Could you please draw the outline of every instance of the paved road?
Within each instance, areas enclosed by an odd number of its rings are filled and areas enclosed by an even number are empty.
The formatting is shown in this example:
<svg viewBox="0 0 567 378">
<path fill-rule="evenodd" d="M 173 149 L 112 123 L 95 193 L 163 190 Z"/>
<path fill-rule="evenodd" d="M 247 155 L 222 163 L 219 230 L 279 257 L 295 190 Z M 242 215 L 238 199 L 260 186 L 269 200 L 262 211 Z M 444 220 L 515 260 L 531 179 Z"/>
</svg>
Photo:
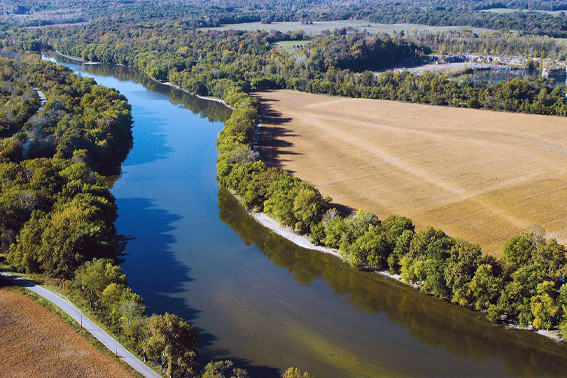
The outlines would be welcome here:
<svg viewBox="0 0 567 378">
<path fill-rule="evenodd" d="M 158 378 L 162 377 L 159 375 L 123 347 L 111 336 L 94 323 L 83 314 L 73 305 L 58 295 L 30 281 L 16 277 L 4 272 L 0 272 L 0 276 L 41 296 L 53 303 L 65 312 L 92 334 L 109 349 L 116 354 L 129 365 L 145 377 Z"/>
</svg>

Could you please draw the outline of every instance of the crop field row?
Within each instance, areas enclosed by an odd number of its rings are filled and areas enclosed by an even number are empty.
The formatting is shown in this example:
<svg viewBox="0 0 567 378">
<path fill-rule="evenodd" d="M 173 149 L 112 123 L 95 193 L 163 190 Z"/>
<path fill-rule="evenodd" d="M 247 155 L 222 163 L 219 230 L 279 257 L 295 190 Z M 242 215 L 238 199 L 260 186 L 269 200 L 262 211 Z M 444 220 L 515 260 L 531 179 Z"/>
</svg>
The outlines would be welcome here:
<svg viewBox="0 0 567 378">
<path fill-rule="evenodd" d="M 451 236 L 480 244 L 485 252 L 499 256 L 505 239 L 534 225 L 544 227 L 548 237 L 554 237 L 563 243 L 567 242 L 567 122 L 565 118 L 432 106 L 375 100 L 340 98 L 281 90 L 256 93 L 263 102 L 264 123 L 261 139 L 261 157 L 270 164 L 280 167 L 317 186 L 325 196 L 331 196 L 334 202 L 354 210 L 361 208 L 374 212 L 382 219 L 392 214 L 407 216 L 420 228 L 431 226 L 441 229 Z"/>
<path fill-rule="evenodd" d="M 0 346 L 0 376 L 15 378 L 79 377 L 84 378 L 93 377 L 130 377 L 130 375 L 108 356 L 101 352 L 74 331 L 71 327 L 34 300 L 22 294 L 6 290 L 0 290 Z"/>
</svg>

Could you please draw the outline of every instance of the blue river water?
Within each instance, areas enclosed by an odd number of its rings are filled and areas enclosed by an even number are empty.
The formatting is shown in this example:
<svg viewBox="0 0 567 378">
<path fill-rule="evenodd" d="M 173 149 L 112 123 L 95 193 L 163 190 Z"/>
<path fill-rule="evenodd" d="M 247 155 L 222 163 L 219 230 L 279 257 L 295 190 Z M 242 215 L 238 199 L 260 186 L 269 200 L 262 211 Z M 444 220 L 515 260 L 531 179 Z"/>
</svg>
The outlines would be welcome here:
<svg viewBox="0 0 567 378">
<path fill-rule="evenodd" d="M 567 366 L 567 348 L 531 332 L 504 329 L 490 324 L 482 314 L 434 299 L 396 282 L 373 274 L 353 270 L 334 257 L 298 247 L 256 223 L 227 191 L 219 187 L 216 178 L 216 139 L 230 110 L 215 102 L 201 100 L 150 80 L 138 72 L 124 67 L 66 64 L 81 75 L 93 77 L 99 84 L 118 89 L 132 104 L 134 146 L 114 177 L 109 177 L 119 210 L 118 233 L 134 238 L 127 243 L 124 269 L 132 289 L 145 298 L 148 313 L 176 313 L 191 322 L 202 335 L 200 349 L 202 365 L 213 359 L 232 359 L 239 366 L 247 369 L 253 377 L 278 377 L 289 365 L 307 370 L 319 377 L 442 376 L 448 377 L 485 376 L 564 376 Z"/>
</svg>

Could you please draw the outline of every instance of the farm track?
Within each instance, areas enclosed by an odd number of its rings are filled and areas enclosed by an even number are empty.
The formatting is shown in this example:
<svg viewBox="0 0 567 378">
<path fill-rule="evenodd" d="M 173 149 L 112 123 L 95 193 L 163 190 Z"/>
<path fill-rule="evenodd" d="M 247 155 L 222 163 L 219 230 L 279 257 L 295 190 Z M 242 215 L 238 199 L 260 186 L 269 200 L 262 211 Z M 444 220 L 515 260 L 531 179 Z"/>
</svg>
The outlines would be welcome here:
<svg viewBox="0 0 567 378">
<path fill-rule="evenodd" d="M 331 196 L 344 212 L 362 208 L 375 212 L 382 220 L 392 214 L 408 216 L 421 228 L 432 226 L 443 230 L 452 236 L 480 244 L 485 252 L 499 256 L 505 239 L 536 224 L 545 228 L 548 237 L 554 237 L 563 243 L 567 242 L 567 118 L 442 107 L 377 100 L 340 98 L 282 90 L 255 93 L 262 101 L 263 126 L 260 141 L 260 155 L 268 164 L 279 167 L 317 186 L 325 196 Z"/>
</svg>

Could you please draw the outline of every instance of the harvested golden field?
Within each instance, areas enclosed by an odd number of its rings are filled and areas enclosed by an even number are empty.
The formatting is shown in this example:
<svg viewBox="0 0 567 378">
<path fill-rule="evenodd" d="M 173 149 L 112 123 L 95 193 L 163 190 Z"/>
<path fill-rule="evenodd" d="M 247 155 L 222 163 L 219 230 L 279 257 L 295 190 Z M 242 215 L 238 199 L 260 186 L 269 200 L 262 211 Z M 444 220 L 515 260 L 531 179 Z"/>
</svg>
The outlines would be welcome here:
<svg viewBox="0 0 567 378">
<path fill-rule="evenodd" d="M 480 244 L 485 252 L 500 256 L 502 245 L 506 239 L 535 225 L 543 226 L 549 238 L 554 237 L 563 243 L 567 242 L 567 118 L 441 107 L 376 100 L 341 98 L 282 90 L 255 93 L 262 99 L 263 126 L 260 142 L 260 155 L 265 161 L 286 170 L 318 187 L 324 196 L 331 196 L 334 202 L 352 209 L 362 208 L 374 212 L 382 219 L 392 214 L 404 215 L 412 219 L 418 228 L 430 226 L 441 229 L 451 236 Z"/>
<path fill-rule="evenodd" d="M 22 294 L 5 290 L 0 290 L 0 377 L 20 378 L 49 377 L 57 378 L 64 377 L 131 377 L 132 375 L 122 368 L 110 357 L 102 353 L 74 331 L 71 327 L 34 300 Z"/>
</svg>

